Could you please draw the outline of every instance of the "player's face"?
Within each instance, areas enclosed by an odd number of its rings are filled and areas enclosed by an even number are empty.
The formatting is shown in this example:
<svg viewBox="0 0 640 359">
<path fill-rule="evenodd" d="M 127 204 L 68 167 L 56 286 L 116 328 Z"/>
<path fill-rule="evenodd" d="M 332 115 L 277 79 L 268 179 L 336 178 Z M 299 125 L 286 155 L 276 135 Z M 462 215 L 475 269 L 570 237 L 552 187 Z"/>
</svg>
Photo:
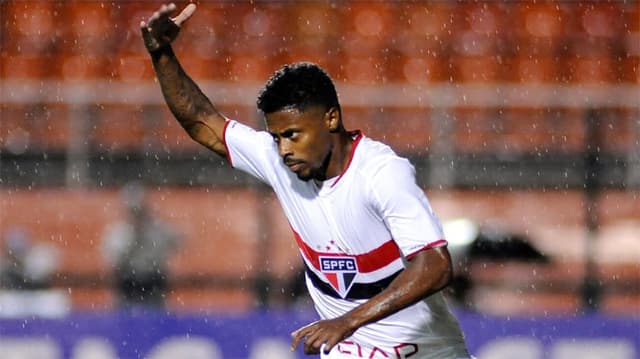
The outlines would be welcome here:
<svg viewBox="0 0 640 359">
<path fill-rule="evenodd" d="M 320 106 L 313 106 L 302 112 L 296 109 L 287 109 L 271 113 L 266 115 L 266 125 L 267 129 L 274 139 L 278 147 L 279 153 L 286 165 L 302 180 L 307 181 L 311 179 L 325 180 L 327 167 L 332 144 L 330 128 L 331 118 L 331 112 Z"/>
</svg>

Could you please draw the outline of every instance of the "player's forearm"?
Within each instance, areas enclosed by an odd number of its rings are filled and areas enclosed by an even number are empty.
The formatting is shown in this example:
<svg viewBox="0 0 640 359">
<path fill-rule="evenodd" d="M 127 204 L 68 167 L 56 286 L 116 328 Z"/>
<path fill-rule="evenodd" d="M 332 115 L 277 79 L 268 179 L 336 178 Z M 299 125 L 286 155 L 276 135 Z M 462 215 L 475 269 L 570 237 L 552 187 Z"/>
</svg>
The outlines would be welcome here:
<svg viewBox="0 0 640 359">
<path fill-rule="evenodd" d="M 446 249 L 431 249 L 420 252 L 411 262 L 409 266 L 393 281 L 387 289 L 345 315 L 347 319 L 355 329 L 389 316 L 439 291 L 448 285 L 452 276 L 450 259 Z"/>
<path fill-rule="evenodd" d="M 181 125 L 193 139 L 209 147 L 215 142 L 220 141 L 225 120 L 223 116 L 219 114 L 213 105 L 197 85 L 183 70 L 171 48 L 167 46 L 160 50 L 151 53 L 154 69 L 161 87 L 164 98 L 170 110 Z"/>
</svg>

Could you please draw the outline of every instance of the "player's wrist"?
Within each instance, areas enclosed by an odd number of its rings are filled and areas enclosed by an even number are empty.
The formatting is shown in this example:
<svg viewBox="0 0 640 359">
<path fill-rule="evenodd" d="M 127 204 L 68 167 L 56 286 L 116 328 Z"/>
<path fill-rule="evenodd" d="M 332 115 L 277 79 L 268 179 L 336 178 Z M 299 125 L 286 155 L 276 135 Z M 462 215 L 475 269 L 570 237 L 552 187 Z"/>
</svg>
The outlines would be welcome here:
<svg viewBox="0 0 640 359">
<path fill-rule="evenodd" d="M 170 44 L 166 44 L 157 48 L 151 49 L 147 48 L 147 50 L 149 54 L 154 61 L 158 60 L 164 56 L 166 57 L 170 57 L 175 56 L 175 55 L 172 48 Z"/>
</svg>

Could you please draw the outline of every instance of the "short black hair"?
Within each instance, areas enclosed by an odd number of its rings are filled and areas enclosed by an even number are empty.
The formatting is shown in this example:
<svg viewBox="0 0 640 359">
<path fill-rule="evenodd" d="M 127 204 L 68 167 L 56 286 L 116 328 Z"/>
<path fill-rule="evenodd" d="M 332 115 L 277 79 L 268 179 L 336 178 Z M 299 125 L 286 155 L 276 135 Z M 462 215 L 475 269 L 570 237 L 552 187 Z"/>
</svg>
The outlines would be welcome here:
<svg viewBox="0 0 640 359">
<path fill-rule="evenodd" d="M 333 107 L 340 109 L 337 93 L 333 82 L 329 75 L 321 68 L 316 64 L 308 62 L 300 62 L 286 65 L 275 72 L 267 82 L 257 98 L 257 108 L 265 114 L 271 113 L 285 109 L 293 108 L 303 112 L 310 106 L 319 105 L 324 106 L 327 110 Z"/>
</svg>

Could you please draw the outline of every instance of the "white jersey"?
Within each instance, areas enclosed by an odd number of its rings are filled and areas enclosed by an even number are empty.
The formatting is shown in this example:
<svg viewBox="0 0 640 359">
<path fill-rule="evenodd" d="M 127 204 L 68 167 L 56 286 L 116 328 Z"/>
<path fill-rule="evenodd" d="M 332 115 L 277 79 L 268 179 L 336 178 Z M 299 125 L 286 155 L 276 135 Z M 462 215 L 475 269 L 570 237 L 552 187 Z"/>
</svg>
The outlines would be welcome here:
<svg viewBox="0 0 640 359">
<path fill-rule="evenodd" d="M 301 181 L 283 162 L 272 136 L 268 132 L 254 130 L 235 121 L 230 121 L 226 124 L 224 139 L 232 166 L 253 175 L 273 188 L 293 231 L 306 268 L 306 284 L 317 311 L 322 319 L 334 318 L 349 311 L 380 292 L 405 268 L 406 260 L 423 249 L 446 245 L 441 226 L 422 190 L 416 185 L 414 168 L 407 160 L 396 155 L 388 146 L 356 133 L 348 166 L 341 175 L 318 184 L 315 180 Z M 463 338 L 456 319 L 451 315 L 441 293 L 437 293 L 424 300 L 388 317 L 358 329 L 352 336 L 335 347 L 325 358 L 461 358 L 467 356 Z"/>
</svg>

